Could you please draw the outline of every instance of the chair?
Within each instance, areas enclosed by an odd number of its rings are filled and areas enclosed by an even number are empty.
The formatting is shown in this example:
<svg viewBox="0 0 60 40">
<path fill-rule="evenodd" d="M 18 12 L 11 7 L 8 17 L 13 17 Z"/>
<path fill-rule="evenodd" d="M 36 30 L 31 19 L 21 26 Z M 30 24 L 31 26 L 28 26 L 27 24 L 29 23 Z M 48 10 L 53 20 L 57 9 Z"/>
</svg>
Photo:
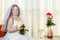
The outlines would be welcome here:
<svg viewBox="0 0 60 40">
<path fill-rule="evenodd" d="M 1 30 L 3 26 L 4 25 L 0 24 L 0 37 L 5 37 L 3 36 L 7 33 Z"/>
</svg>

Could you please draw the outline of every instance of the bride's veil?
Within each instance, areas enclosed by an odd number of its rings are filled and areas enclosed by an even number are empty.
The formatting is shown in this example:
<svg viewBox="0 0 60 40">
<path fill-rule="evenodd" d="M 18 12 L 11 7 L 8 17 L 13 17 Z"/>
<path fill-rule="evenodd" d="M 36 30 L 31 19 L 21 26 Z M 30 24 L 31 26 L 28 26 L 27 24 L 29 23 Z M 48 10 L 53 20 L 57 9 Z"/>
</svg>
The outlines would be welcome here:
<svg viewBox="0 0 60 40">
<path fill-rule="evenodd" d="M 7 11 L 4 17 L 4 22 L 2 30 L 3 31 L 7 32 L 7 26 L 6 28 L 7 24 L 7 21 L 10 15 L 10 13 L 12 6 L 10 6 L 7 10 Z"/>
</svg>

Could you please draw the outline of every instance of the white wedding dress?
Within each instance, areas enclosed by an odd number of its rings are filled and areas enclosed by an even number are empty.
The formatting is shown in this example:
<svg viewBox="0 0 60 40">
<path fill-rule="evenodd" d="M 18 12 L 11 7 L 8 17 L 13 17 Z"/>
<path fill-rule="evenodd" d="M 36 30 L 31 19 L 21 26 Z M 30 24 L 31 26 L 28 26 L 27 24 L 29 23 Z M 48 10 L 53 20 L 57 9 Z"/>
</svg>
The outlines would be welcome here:
<svg viewBox="0 0 60 40">
<path fill-rule="evenodd" d="M 13 33 L 7 32 L 6 34 L 2 40 L 34 40 L 32 36 L 28 34 L 24 35 L 19 34 L 19 31 L 15 31 L 17 32 L 11 32 Z M 12 28 L 16 28 L 17 25 L 19 21 L 15 20 L 14 21 L 12 25 Z"/>
</svg>

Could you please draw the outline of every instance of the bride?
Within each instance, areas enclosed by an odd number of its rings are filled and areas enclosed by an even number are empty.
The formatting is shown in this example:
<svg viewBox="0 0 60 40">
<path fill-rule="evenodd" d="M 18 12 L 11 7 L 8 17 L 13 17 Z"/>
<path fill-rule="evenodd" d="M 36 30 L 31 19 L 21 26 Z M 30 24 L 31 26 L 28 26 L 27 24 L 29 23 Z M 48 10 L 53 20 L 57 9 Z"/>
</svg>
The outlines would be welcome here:
<svg viewBox="0 0 60 40">
<path fill-rule="evenodd" d="M 3 39 L 1 40 L 34 40 L 31 35 L 30 37 L 27 33 L 27 37 L 26 35 L 22 35 L 19 33 L 19 29 L 20 30 L 24 28 L 20 28 L 16 25 L 18 25 L 19 21 L 22 21 L 20 17 L 19 18 L 20 14 L 20 10 L 18 6 L 16 5 L 12 5 L 10 12 L 9 14 L 8 12 L 9 15 L 6 21 L 6 24 L 7 32 Z"/>
</svg>

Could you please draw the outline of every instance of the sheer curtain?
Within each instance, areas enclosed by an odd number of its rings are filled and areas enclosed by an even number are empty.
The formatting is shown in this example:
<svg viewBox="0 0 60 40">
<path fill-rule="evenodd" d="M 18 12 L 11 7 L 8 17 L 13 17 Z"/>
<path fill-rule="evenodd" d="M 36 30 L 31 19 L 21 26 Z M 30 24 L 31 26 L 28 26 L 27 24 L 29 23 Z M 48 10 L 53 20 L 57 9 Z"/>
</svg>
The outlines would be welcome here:
<svg viewBox="0 0 60 40">
<path fill-rule="evenodd" d="M 56 24 L 57 27 L 52 27 L 52 28 L 54 35 L 55 36 L 59 35 L 58 36 L 60 35 L 59 29 L 60 31 L 59 27 L 60 29 L 59 25 L 60 27 L 59 23 L 60 23 L 59 19 L 60 20 L 59 18 L 60 12 L 59 13 L 60 7 L 58 4 L 59 4 L 59 0 L 0 0 L 0 21 L 1 19 L 0 23 L 3 23 L 4 19 L 3 20 L 5 13 L 6 15 L 7 10 L 9 7 L 10 6 L 14 4 L 17 4 L 20 8 L 21 12 L 21 16 L 23 20 L 26 27 L 27 28 L 30 30 L 29 33 L 30 34 L 35 38 L 38 39 L 39 37 L 39 30 L 42 29 L 44 30 L 42 34 L 44 34 L 41 36 L 44 36 L 47 31 L 46 22 L 46 14 L 47 12 L 51 12 L 54 16 L 54 20 Z M 57 19 L 58 19 L 58 20 L 57 21 Z M 56 32 L 57 32 L 57 33 L 56 34 Z"/>
</svg>

